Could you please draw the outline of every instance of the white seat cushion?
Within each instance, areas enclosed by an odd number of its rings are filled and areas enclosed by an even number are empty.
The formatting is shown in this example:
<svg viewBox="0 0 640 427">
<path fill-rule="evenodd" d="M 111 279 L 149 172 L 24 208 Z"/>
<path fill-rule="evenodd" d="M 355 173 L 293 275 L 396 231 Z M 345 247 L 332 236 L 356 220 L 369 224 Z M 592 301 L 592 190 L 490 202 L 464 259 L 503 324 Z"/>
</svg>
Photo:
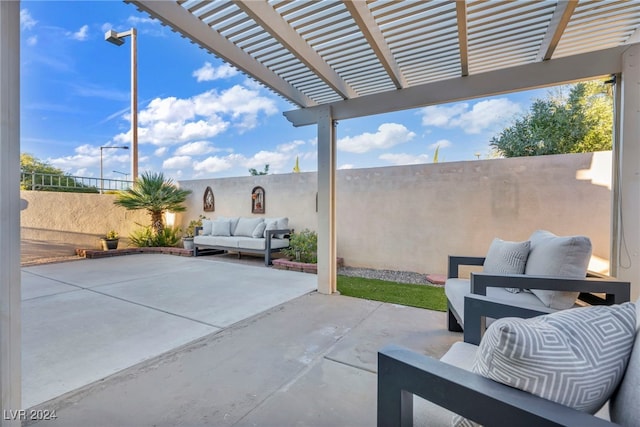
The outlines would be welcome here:
<svg viewBox="0 0 640 427">
<path fill-rule="evenodd" d="M 470 294 L 470 279 L 451 278 L 446 280 L 445 285 L 445 293 L 447 298 L 457 314 L 460 316 L 460 323 L 464 326 L 464 297 Z M 487 287 L 487 296 L 494 300 L 512 305 L 527 307 L 543 307 L 542 302 L 533 294 L 529 292 L 511 293 L 502 288 Z"/>
</svg>

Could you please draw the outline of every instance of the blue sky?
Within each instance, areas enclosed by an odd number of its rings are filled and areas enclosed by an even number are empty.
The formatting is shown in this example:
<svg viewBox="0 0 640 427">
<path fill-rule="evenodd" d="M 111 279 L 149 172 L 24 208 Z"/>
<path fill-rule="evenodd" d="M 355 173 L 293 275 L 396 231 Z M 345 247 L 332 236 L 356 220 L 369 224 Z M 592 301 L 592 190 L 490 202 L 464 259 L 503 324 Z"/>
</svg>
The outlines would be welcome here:
<svg viewBox="0 0 640 427">
<path fill-rule="evenodd" d="M 135 26 L 138 32 L 139 165 L 139 171 L 160 171 L 176 180 L 248 175 L 248 168 L 262 169 L 268 163 L 272 173 L 290 173 L 298 156 L 301 171 L 317 171 L 316 126 L 294 128 L 281 113 L 297 108 L 129 5 L 119 1 L 80 2 L 70 1 L 21 1 L 21 150 L 77 176 L 100 177 L 100 146 L 129 145 L 130 41 L 119 47 L 104 41 L 104 32 L 111 28 L 121 32 Z M 490 154 L 489 140 L 518 114 L 527 111 L 533 99 L 546 96 L 547 89 L 342 121 L 337 127 L 339 168 L 361 168 L 432 162 L 435 149 L 439 146 L 439 161 L 486 159 Z M 104 178 L 122 179 L 130 170 L 129 150 L 110 149 L 103 150 Z"/>
</svg>

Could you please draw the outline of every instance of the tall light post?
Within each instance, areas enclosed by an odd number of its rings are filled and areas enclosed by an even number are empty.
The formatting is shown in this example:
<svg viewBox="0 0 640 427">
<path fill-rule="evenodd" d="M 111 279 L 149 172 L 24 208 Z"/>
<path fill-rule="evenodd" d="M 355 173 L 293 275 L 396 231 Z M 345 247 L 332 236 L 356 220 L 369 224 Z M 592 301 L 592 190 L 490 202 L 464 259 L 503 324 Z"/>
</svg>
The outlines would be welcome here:
<svg viewBox="0 0 640 427">
<path fill-rule="evenodd" d="M 131 170 L 132 180 L 135 182 L 138 176 L 138 141 L 137 98 L 137 33 L 135 27 L 125 32 L 117 32 L 110 30 L 105 33 L 105 40 L 120 47 L 125 42 L 124 37 L 131 36 L 131 125 Z"/>
<path fill-rule="evenodd" d="M 103 150 L 106 149 L 124 149 L 128 150 L 130 148 L 127 146 L 101 146 L 100 149 L 100 191 L 101 195 L 104 191 L 103 178 Z"/>
</svg>

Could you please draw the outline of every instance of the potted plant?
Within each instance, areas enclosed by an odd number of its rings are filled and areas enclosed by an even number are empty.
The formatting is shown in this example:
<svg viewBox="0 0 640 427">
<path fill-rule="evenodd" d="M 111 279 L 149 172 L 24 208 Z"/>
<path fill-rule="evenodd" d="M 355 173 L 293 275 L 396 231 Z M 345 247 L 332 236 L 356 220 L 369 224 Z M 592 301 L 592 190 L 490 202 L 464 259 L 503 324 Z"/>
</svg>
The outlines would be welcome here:
<svg viewBox="0 0 640 427">
<path fill-rule="evenodd" d="M 103 250 L 112 250 L 117 249 L 119 240 L 119 236 L 118 234 L 115 230 L 111 230 L 107 233 L 106 233 L 105 237 L 101 238 L 101 242 Z"/>
<path fill-rule="evenodd" d="M 200 214 L 199 220 L 191 220 L 188 225 L 186 229 L 182 238 L 184 248 L 189 250 L 193 250 L 194 246 L 194 242 L 193 242 L 195 234 L 195 227 L 202 227 L 202 220 L 206 218 Z"/>
</svg>

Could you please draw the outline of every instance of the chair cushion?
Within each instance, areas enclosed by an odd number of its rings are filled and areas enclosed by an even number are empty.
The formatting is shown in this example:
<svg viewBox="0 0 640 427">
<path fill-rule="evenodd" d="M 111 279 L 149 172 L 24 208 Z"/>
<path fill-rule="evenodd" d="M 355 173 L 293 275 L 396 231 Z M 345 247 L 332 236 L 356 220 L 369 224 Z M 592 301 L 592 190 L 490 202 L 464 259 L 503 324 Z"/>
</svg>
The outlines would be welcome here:
<svg viewBox="0 0 640 427">
<path fill-rule="evenodd" d="M 633 347 L 636 330 L 636 306 L 631 302 L 618 305 L 585 307 L 562 311 L 529 319 L 507 318 L 496 320 L 487 330 L 480 344 L 474 366 L 473 371 L 491 379 L 575 409 L 595 413 L 611 396 L 622 379 Z"/>
<path fill-rule="evenodd" d="M 230 220 L 218 219 L 213 221 L 212 222 L 212 230 L 210 234 L 214 236 L 230 236 Z"/>
<path fill-rule="evenodd" d="M 640 419 L 640 405 L 637 404 L 640 402 L 640 311 L 640 298 L 636 303 L 636 320 L 637 320 L 635 341 L 624 377 L 619 388 L 610 401 L 610 416 L 612 421 L 623 426 L 637 426 Z"/>
<path fill-rule="evenodd" d="M 459 317 L 460 324 L 464 327 L 464 297 L 470 294 L 470 279 L 448 278 L 445 283 L 445 292 L 447 299 L 454 310 Z M 514 293 L 507 292 L 504 288 L 487 287 L 487 296 L 494 300 L 516 306 L 533 307 L 542 307 L 541 301 L 533 294 L 528 292 Z M 487 323 L 491 322 L 489 319 Z"/>
<path fill-rule="evenodd" d="M 552 276 L 572 278 L 585 278 L 589 261 L 591 256 L 592 248 L 590 240 L 584 236 L 557 236 L 550 232 L 542 230 L 537 230 L 530 237 L 531 247 L 525 269 L 525 274 L 539 276 Z M 572 308 L 580 292 L 570 292 L 532 289 L 531 291 L 547 306 L 559 310 Z"/>
<path fill-rule="evenodd" d="M 526 263 L 530 249 L 530 241 L 520 242 L 515 242 L 505 241 L 498 238 L 495 238 L 490 246 L 483 265 L 483 271 L 490 274 L 524 274 Z M 517 288 L 505 288 L 508 292 L 517 293 L 521 290 Z"/>
<path fill-rule="evenodd" d="M 496 237 L 491 244 L 485 259 L 483 267 L 483 271 L 490 274 L 524 274 L 526 263 L 530 248 L 530 241 L 520 242 L 516 242 L 504 241 Z"/>
</svg>

